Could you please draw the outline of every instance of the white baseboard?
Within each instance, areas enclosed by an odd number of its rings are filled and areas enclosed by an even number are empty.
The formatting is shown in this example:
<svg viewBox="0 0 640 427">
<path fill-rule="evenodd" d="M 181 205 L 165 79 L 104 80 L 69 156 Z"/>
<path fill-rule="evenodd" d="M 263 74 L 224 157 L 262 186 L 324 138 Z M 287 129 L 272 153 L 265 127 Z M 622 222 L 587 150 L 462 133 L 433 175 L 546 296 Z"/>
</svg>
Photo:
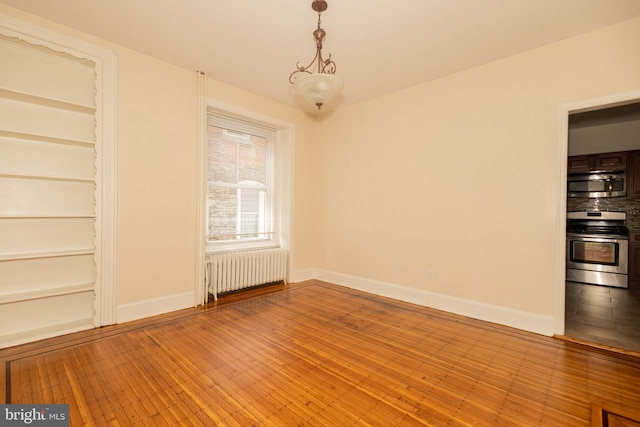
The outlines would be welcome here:
<svg viewBox="0 0 640 427">
<path fill-rule="evenodd" d="M 366 279 L 354 276 L 317 269 L 309 269 L 296 272 L 291 276 L 300 279 L 291 282 L 315 279 L 386 297 L 477 319 L 507 326 L 547 336 L 554 335 L 555 319 L 551 316 L 538 314 L 451 296 L 374 280 Z"/>
<path fill-rule="evenodd" d="M 537 314 L 509 308 L 403 286 L 391 283 L 373 280 L 314 268 L 292 271 L 289 282 L 293 283 L 315 279 L 389 298 L 465 316 L 547 336 L 552 336 L 554 332 L 555 319 L 551 316 Z M 194 291 L 117 306 L 117 323 L 121 323 L 192 307 L 194 303 Z"/>
<path fill-rule="evenodd" d="M 185 292 L 185 293 L 150 299 L 133 303 L 119 305 L 116 310 L 116 323 L 122 323 L 140 319 L 170 312 L 192 307 L 194 306 L 195 292 Z"/>
<path fill-rule="evenodd" d="M 318 270 L 314 268 L 310 268 L 308 269 L 300 270 L 296 270 L 290 273 L 289 283 L 295 283 L 304 281 L 308 280 L 317 279 Z"/>
</svg>

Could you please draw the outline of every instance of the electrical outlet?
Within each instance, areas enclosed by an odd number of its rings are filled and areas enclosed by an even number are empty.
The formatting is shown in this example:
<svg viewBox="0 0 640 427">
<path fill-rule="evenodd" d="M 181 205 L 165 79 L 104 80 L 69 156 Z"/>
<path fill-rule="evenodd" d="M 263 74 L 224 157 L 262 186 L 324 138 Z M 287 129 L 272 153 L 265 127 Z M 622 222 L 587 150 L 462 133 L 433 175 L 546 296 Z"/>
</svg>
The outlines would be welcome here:
<svg viewBox="0 0 640 427">
<path fill-rule="evenodd" d="M 427 274 L 427 279 L 429 280 L 433 280 L 434 275 L 434 271 L 432 269 L 428 269 Z"/>
</svg>

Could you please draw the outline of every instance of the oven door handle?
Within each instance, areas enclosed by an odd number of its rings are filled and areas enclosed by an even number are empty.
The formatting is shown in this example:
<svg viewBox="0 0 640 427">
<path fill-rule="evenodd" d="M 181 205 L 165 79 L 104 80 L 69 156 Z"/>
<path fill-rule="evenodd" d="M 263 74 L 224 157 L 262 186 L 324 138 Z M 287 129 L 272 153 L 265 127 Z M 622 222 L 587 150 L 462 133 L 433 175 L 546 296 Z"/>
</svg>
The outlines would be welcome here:
<svg viewBox="0 0 640 427">
<path fill-rule="evenodd" d="M 589 241 L 604 242 L 619 242 L 628 241 L 628 237 L 624 236 L 605 234 L 586 234 L 567 232 L 567 240 Z"/>
</svg>

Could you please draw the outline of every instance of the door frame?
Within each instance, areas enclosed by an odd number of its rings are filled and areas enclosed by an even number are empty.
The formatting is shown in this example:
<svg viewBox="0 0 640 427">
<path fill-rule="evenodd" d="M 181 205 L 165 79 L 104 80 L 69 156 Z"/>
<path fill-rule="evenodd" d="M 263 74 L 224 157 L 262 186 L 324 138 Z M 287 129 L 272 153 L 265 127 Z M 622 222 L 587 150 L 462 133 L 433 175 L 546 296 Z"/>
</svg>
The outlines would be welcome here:
<svg viewBox="0 0 640 427">
<path fill-rule="evenodd" d="M 628 104 L 640 101 L 640 89 L 630 91 L 561 104 L 558 111 L 557 178 L 559 188 L 557 192 L 556 233 L 556 261 L 555 284 L 555 334 L 564 336 L 565 328 L 566 248 L 566 228 L 567 190 L 566 186 L 567 172 L 569 114 L 591 111 Z"/>
<path fill-rule="evenodd" d="M 116 293 L 115 280 L 116 264 L 115 260 L 116 242 L 116 110 L 117 64 L 116 55 L 111 51 L 85 42 L 14 18 L 0 13 L 0 34 L 90 61 L 95 64 L 96 114 L 96 191 L 96 224 L 95 251 L 96 276 L 94 310 L 94 327 L 116 324 Z"/>
</svg>

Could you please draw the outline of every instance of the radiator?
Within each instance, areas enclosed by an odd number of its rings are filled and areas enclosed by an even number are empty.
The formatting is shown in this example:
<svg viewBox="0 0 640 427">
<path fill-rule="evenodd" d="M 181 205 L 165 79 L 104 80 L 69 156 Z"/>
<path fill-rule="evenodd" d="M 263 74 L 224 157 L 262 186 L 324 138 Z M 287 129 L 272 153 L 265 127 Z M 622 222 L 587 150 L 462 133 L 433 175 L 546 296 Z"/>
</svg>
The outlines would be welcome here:
<svg viewBox="0 0 640 427">
<path fill-rule="evenodd" d="M 275 282 L 285 281 L 288 261 L 288 250 L 281 248 L 268 249 L 209 255 L 207 258 L 205 276 L 208 293 L 212 294 L 217 302 L 217 294 Z"/>
</svg>

